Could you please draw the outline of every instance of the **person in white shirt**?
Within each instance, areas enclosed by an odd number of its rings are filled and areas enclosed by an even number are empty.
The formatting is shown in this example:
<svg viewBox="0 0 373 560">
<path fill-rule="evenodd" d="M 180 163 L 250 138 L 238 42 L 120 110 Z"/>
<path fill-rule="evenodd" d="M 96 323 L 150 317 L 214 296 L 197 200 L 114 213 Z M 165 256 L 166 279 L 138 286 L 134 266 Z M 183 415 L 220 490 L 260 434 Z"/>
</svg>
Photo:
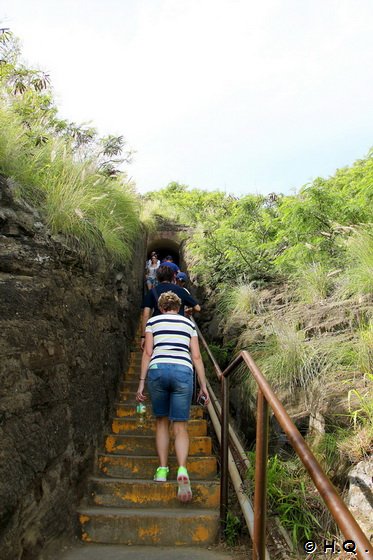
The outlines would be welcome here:
<svg viewBox="0 0 373 560">
<path fill-rule="evenodd" d="M 153 254 L 148 262 L 147 260 L 146 273 L 146 284 L 149 291 L 154 287 L 157 285 L 157 271 L 160 265 L 160 261 L 158 259 L 156 254 Z"/>
</svg>

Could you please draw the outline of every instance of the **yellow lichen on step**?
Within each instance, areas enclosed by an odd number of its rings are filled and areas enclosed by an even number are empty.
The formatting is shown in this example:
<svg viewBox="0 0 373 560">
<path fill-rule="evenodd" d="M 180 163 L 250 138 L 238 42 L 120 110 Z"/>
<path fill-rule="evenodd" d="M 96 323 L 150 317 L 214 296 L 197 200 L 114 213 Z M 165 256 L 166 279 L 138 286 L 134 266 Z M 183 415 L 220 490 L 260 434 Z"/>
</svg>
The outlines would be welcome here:
<svg viewBox="0 0 373 560">
<path fill-rule="evenodd" d="M 79 516 L 79 520 L 82 525 L 83 525 L 89 521 L 90 519 L 90 517 L 82 514 Z"/>
<path fill-rule="evenodd" d="M 108 469 L 106 465 L 108 462 L 108 458 L 106 457 L 99 457 L 98 460 L 98 466 L 99 468 L 103 473 L 107 473 L 108 471 Z"/>
<path fill-rule="evenodd" d="M 117 496 L 120 500 L 127 501 L 140 504 L 144 503 L 146 500 L 143 495 L 139 494 L 136 489 L 130 489 L 126 491 L 122 491 L 119 487 L 114 490 L 114 495 Z"/>
<path fill-rule="evenodd" d="M 119 417 L 125 417 L 126 415 L 126 411 L 124 410 L 120 407 L 118 407 L 116 411 L 116 415 Z"/>
<path fill-rule="evenodd" d="M 208 540 L 209 536 L 209 530 L 203 525 L 198 525 L 195 529 L 192 538 L 194 542 L 204 542 Z"/>
<path fill-rule="evenodd" d="M 113 433 L 118 434 L 121 428 L 121 427 L 120 423 L 116 420 L 114 419 L 112 423 L 112 429 Z"/>
<path fill-rule="evenodd" d="M 108 453 L 112 452 L 115 448 L 115 438 L 108 436 L 106 439 L 105 444 L 105 448 Z"/>
<path fill-rule="evenodd" d="M 92 542 L 92 540 L 86 532 L 84 532 L 81 537 L 84 542 Z"/>
<path fill-rule="evenodd" d="M 152 526 L 154 527 L 145 528 L 141 528 L 140 526 L 138 534 L 141 539 L 143 539 L 147 537 L 151 537 L 152 541 L 156 543 L 160 542 L 159 533 L 159 527 L 157 526 Z"/>
</svg>

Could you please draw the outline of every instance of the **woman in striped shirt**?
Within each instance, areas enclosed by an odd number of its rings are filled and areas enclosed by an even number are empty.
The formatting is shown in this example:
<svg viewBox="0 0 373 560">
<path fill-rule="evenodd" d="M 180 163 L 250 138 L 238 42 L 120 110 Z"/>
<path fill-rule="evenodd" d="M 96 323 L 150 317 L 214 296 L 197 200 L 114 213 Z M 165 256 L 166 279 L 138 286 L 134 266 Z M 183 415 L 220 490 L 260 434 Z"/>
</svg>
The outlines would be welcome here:
<svg viewBox="0 0 373 560">
<path fill-rule="evenodd" d="M 192 493 L 186 465 L 189 447 L 189 438 L 187 428 L 193 389 L 193 364 L 196 370 L 200 387 L 199 397 L 203 395 L 206 399 L 206 406 L 209 401 L 204 368 L 200 352 L 197 333 L 193 322 L 189 319 L 178 314 L 181 303 L 180 298 L 172 291 L 161 294 L 158 301 L 158 306 L 162 314 L 149 319 L 146 325 L 145 334 L 145 344 L 142 360 L 140 380 L 136 398 L 139 403 L 145 400 L 144 389 L 146 377 L 148 377 L 148 388 L 152 404 L 153 413 L 156 418 L 156 446 L 160 464 L 153 479 L 160 482 L 166 481 L 169 470 L 168 465 L 169 435 L 169 421 L 173 421 L 173 430 L 175 438 L 175 451 L 179 467 L 177 476 L 179 500 L 183 502 L 191 501 Z"/>
</svg>

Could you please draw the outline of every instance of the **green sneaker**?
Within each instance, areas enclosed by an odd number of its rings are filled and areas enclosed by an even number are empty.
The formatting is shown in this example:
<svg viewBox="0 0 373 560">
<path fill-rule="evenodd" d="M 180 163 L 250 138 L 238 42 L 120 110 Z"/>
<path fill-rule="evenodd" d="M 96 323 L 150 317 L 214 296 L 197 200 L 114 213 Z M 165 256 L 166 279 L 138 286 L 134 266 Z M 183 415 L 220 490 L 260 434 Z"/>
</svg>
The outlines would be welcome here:
<svg viewBox="0 0 373 560">
<path fill-rule="evenodd" d="M 158 467 L 154 476 L 154 481 L 161 482 L 166 482 L 167 480 L 168 475 L 169 471 L 169 467 Z"/>
<path fill-rule="evenodd" d="M 177 498 L 182 502 L 187 502 L 191 501 L 192 497 L 192 492 L 188 472 L 186 468 L 181 466 L 179 467 L 177 477 L 178 489 Z"/>
</svg>

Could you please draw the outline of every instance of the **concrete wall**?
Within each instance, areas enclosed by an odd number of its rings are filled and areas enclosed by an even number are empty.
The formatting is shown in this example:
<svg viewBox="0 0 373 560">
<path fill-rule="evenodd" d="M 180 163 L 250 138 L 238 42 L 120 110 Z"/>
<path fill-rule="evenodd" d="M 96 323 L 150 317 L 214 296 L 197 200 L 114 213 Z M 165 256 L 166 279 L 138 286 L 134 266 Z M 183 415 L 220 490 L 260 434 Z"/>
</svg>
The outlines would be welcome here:
<svg viewBox="0 0 373 560">
<path fill-rule="evenodd" d="M 129 358 L 130 346 L 140 311 L 145 243 L 144 239 L 139 239 L 134 258 L 123 270 L 114 269 L 106 262 L 94 257 L 85 263 L 76 251 L 68 248 L 63 238 L 51 237 L 37 214 L 25 205 L 14 202 L 11 184 L 0 177 L 0 528 L 0 560 L 32 560 L 53 541 L 73 535 L 75 528 L 75 509 L 84 491 L 85 479 L 91 468 L 96 446 L 101 445 L 102 437 L 116 393 L 120 375 Z"/>
</svg>

